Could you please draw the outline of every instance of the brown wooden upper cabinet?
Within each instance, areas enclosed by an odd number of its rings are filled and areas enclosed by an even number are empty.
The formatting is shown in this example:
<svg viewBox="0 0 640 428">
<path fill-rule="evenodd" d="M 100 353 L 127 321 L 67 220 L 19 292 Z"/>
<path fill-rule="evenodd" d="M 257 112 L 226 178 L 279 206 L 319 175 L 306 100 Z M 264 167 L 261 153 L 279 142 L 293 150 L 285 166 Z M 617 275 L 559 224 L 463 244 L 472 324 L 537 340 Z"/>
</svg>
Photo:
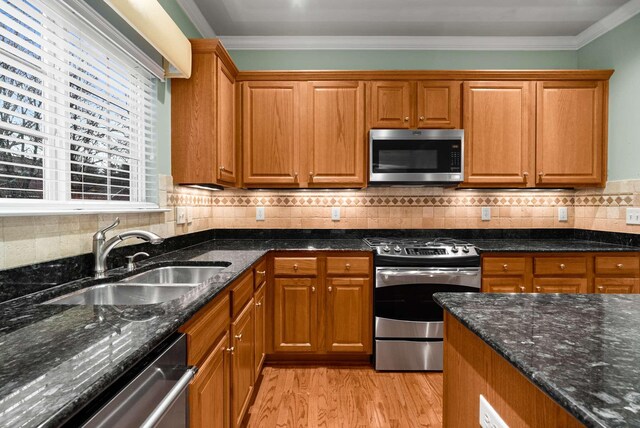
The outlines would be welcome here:
<svg viewBox="0 0 640 428">
<path fill-rule="evenodd" d="M 372 128 L 460 128 L 460 112 L 461 106 L 460 81 L 375 81 L 371 82 L 369 102 L 370 110 L 370 123 Z"/>
<path fill-rule="evenodd" d="M 171 137 L 172 175 L 175 184 L 190 184 L 235 186 L 239 177 L 237 172 L 236 111 L 235 94 L 237 69 L 219 41 L 200 39 L 191 41 L 193 54 L 191 79 L 173 79 L 172 84 L 171 123 L 172 130 Z"/>
<path fill-rule="evenodd" d="M 464 102 L 465 156 L 465 185 L 476 187 L 498 187 L 603 186 L 606 181 L 606 82 L 602 81 L 511 81 L 465 82 L 463 93 Z"/>
<path fill-rule="evenodd" d="M 307 155 L 309 170 L 307 179 L 309 187 L 315 186 L 326 187 L 352 186 L 363 187 L 365 182 L 366 131 L 365 126 L 365 87 L 363 82 L 354 81 L 344 82 L 308 82 L 307 87 Z"/>
<path fill-rule="evenodd" d="M 497 185 L 508 187 L 525 187 L 534 185 L 533 177 L 535 137 L 534 82 L 521 81 L 505 82 L 468 82 L 464 83 L 465 183 L 472 186 Z"/>
<path fill-rule="evenodd" d="M 537 135 L 536 154 L 537 182 L 541 185 L 604 185 L 605 155 L 604 131 L 606 119 L 604 95 L 604 81 L 545 81 L 537 83 Z"/>
<path fill-rule="evenodd" d="M 243 182 L 245 187 L 286 187 L 290 188 L 323 187 L 365 187 L 365 176 L 366 131 L 365 126 L 365 83 L 354 81 L 291 82 L 244 82 L 243 87 Z"/>
</svg>

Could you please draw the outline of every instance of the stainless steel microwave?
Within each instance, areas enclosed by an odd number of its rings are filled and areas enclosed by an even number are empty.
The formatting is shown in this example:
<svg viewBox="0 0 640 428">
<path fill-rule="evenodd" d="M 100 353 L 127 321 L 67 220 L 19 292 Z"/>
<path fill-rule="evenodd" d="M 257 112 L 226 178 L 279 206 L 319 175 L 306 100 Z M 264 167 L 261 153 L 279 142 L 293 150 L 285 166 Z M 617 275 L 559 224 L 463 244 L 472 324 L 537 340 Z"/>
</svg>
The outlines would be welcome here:
<svg viewBox="0 0 640 428">
<path fill-rule="evenodd" d="M 387 130 L 378 129 L 370 130 L 369 163 L 369 181 L 370 185 L 413 184 L 429 185 L 448 184 L 454 184 L 463 181 L 464 175 L 464 131 L 457 129 L 435 129 L 427 130 L 393 129 Z"/>
</svg>

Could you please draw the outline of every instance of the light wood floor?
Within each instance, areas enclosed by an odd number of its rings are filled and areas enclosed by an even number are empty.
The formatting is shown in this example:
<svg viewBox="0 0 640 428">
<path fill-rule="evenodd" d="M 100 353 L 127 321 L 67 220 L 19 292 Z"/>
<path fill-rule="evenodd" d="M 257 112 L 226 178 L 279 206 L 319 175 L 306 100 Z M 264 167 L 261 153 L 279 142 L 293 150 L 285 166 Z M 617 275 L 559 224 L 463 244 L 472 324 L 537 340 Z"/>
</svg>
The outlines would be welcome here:
<svg viewBox="0 0 640 428">
<path fill-rule="evenodd" d="M 353 428 L 388 427 L 399 428 L 410 427 L 442 427 L 442 394 L 443 382 L 441 373 L 388 373 L 376 372 L 369 367 L 264 367 L 263 378 L 253 405 L 249 410 L 248 428 L 337 427 Z"/>
</svg>

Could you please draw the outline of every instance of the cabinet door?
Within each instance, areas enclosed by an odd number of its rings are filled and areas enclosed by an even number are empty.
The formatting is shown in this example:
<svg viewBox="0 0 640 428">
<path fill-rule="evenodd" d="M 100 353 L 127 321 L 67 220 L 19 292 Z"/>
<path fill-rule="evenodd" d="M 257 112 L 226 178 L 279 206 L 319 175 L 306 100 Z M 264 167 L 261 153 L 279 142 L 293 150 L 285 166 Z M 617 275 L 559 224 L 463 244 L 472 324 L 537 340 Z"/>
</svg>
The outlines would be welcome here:
<svg viewBox="0 0 640 428">
<path fill-rule="evenodd" d="M 253 298 L 232 324 L 231 328 L 233 348 L 232 393 L 232 412 L 234 427 L 239 427 L 246 412 L 251 398 L 253 389 L 253 380 L 254 367 L 253 363 L 254 351 L 254 321 L 253 317 L 254 311 Z"/>
<path fill-rule="evenodd" d="M 455 129 L 460 128 L 461 122 L 461 81 L 422 81 L 417 83 L 417 113 L 418 117 L 417 128 L 451 128 Z"/>
<path fill-rule="evenodd" d="M 274 351 L 279 352 L 313 352 L 317 350 L 317 294 L 315 278 L 276 278 L 274 294 Z"/>
<path fill-rule="evenodd" d="M 191 428 L 229 428 L 230 394 L 230 386 L 229 377 L 230 369 L 229 359 L 230 353 L 227 349 L 229 341 L 229 334 L 225 333 L 199 368 L 199 370 L 189 388 L 189 419 Z"/>
<path fill-rule="evenodd" d="M 263 366 L 265 358 L 265 342 L 266 334 L 265 330 L 266 322 L 266 285 L 263 284 L 255 293 L 254 303 L 255 313 L 254 311 L 255 333 L 254 362 L 254 380 L 258 378 Z"/>
<path fill-rule="evenodd" d="M 371 350 L 371 310 L 372 305 L 370 296 L 371 288 L 370 280 L 366 278 L 333 278 L 327 280 L 327 318 L 326 341 L 327 352 L 358 352 L 365 353 Z"/>
<path fill-rule="evenodd" d="M 604 83 L 598 81 L 556 82 L 537 82 L 537 138 L 536 149 L 537 183 L 543 185 L 562 185 L 566 184 L 589 185 L 597 185 L 605 182 L 603 161 L 605 150 L 605 141 L 604 128 L 606 111 L 604 107 Z"/>
<path fill-rule="evenodd" d="M 595 278 L 595 293 L 602 294 L 635 294 L 640 293 L 640 279 L 636 278 Z"/>
<path fill-rule="evenodd" d="M 235 128 L 236 124 L 235 117 L 236 106 L 235 99 L 235 80 L 232 74 L 226 67 L 221 60 L 217 59 L 217 66 L 216 82 L 217 112 L 217 163 L 216 167 L 218 180 L 226 183 L 235 184 L 237 179 L 236 170 L 236 151 Z"/>
<path fill-rule="evenodd" d="M 472 185 L 522 187 L 534 186 L 534 178 L 529 176 L 533 169 L 533 160 L 535 144 L 535 115 L 533 91 L 533 82 L 464 82 L 465 176 L 465 184 Z"/>
<path fill-rule="evenodd" d="M 243 183 L 248 186 L 280 185 L 297 186 L 298 179 L 301 114 L 300 83 L 296 82 L 244 82 L 243 87 Z"/>
<path fill-rule="evenodd" d="M 533 282 L 534 292 L 539 293 L 588 293 L 587 278 L 565 278 L 534 278 Z"/>
<path fill-rule="evenodd" d="M 372 81 L 371 86 L 369 105 L 371 109 L 370 118 L 372 128 L 410 128 L 411 124 L 410 119 L 412 115 L 411 82 L 405 81 Z"/>
<path fill-rule="evenodd" d="M 365 186 L 364 172 L 365 168 L 365 144 L 366 140 L 364 98 L 364 82 L 309 82 L 307 97 L 307 122 L 308 164 L 309 168 L 308 177 L 309 185 L 361 187 Z"/>
<path fill-rule="evenodd" d="M 519 293 L 530 292 L 525 282 L 524 277 L 501 277 L 497 278 L 482 278 L 482 292 L 499 293 Z"/>
</svg>

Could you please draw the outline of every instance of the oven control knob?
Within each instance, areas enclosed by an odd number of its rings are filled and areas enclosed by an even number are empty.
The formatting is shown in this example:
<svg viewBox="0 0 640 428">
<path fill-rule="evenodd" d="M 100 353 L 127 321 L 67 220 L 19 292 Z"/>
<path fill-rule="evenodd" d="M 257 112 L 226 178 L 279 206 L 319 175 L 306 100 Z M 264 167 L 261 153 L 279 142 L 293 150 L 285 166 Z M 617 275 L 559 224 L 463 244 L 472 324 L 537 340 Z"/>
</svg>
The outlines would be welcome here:
<svg viewBox="0 0 640 428">
<path fill-rule="evenodd" d="M 382 248 L 383 252 L 389 252 L 390 250 L 391 249 L 387 246 L 385 246 Z"/>
<path fill-rule="evenodd" d="M 458 249 L 457 246 L 454 245 L 451 249 L 451 252 L 454 253 L 458 253 Z"/>
<path fill-rule="evenodd" d="M 401 252 L 401 248 L 399 246 L 395 246 L 394 251 L 398 253 Z"/>
<path fill-rule="evenodd" d="M 469 249 L 468 246 L 465 245 L 462 250 L 465 253 L 469 253 Z"/>
</svg>

